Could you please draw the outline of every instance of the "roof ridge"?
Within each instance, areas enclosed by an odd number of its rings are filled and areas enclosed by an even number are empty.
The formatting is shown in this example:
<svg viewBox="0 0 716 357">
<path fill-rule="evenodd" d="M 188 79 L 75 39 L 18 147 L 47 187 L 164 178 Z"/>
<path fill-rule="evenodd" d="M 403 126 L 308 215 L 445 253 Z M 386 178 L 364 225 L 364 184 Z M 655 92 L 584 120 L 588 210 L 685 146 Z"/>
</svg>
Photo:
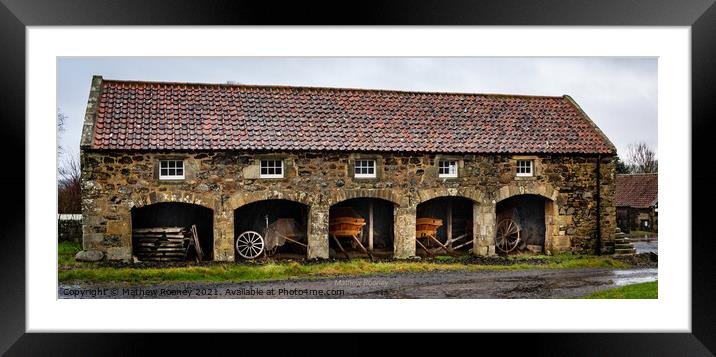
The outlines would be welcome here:
<svg viewBox="0 0 716 357">
<path fill-rule="evenodd" d="M 174 86 L 180 85 L 198 87 L 216 87 L 239 88 L 253 88 L 310 90 L 345 91 L 378 92 L 416 94 L 441 95 L 485 96 L 494 97 L 546 99 L 565 99 L 566 95 L 559 96 L 537 95 L 498 93 L 486 93 L 427 91 L 369 88 L 341 87 L 313 86 L 300 86 L 267 84 L 247 84 L 239 83 L 235 84 L 223 83 L 189 82 L 155 81 L 133 80 L 103 79 L 104 83 L 110 82 L 119 83 Z"/>
</svg>

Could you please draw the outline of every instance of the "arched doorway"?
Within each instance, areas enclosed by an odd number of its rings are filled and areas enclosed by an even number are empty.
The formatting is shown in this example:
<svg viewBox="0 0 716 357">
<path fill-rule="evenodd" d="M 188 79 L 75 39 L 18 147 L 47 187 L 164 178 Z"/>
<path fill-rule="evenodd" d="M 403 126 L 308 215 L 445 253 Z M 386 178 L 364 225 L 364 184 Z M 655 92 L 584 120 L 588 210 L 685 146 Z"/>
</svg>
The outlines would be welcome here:
<svg viewBox="0 0 716 357">
<path fill-rule="evenodd" d="M 332 205 L 329 212 L 329 223 L 341 218 L 357 218 L 364 226 L 358 230 L 356 235 L 357 241 L 346 234 L 335 236 L 329 233 L 329 257 L 334 258 L 351 257 L 365 257 L 364 249 L 368 250 L 373 257 L 392 257 L 394 250 L 394 203 L 380 198 L 359 197 L 346 200 Z"/>
<path fill-rule="evenodd" d="M 510 222 L 514 223 L 519 229 L 519 241 L 514 244 L 507 244 L 510 254 L 543 254 L 551 241 L 552 237 L 552 221 L 554 205 L 553 201 L 542 196 L 531 194 L 522 194 L 510 197 L 498 202 L 496 206 L 496 237 L 498 241 L 503 232 L 515 232 L 516 228 Z M 500 244 L 496 241 L 498 253 L 505 254 L 505 251 L 500 249 Z"/>
<path fill-rule="evenodd" d="M 307 242 L 309 221 L 308 216 L 309 206 L 298 202 L 281 199 L 267 199 L 253 202 L 242 206 L 234 210 L 234 246 L 236 251 L 237 240 L 257 240 L 256 236 L 246 232 L 254 232 L 261 236 L 264 246 L 260 247 L 260 253 L 258 246 L 247 250 L 241 243 L 235 255 L 237 260 L 270 257 L 278 259 L 301 259 L 306 257 L 307 251 L 306 246 Z"/>
<path fill-rule="evenodd" d="M 132 231 L 152 228 L 165 227 L 175 227 L 182 228 L 186 231 L 190 231 L 192 225 L 195 225 L 199 241 L 200 248 L 203 253 L 203 260 L 212 260 L 214 238 L 213 225 L 213 210 L 199 205 L 177 202 L 162 202 L 140 207 L 131 208 L 131 221 Z M 132 240 L 133 254 L 136 255 L 140 250 L 153 245 L 149 243 L 139 243 L 140 235 L 133 233 Z M 192 259 L 196 256 L 193 250 L 189 250 L 189 254 L 187 258 Z M 178 237 L 180 234 L 172 232 L 170 235 L 175 235 Z"/>
<path fill-rule="evenodd" d="M 474 201 L 467 198 L 456 196 L 445 196 L 441 197 L 437 197 L 421 203 L 417 206 L 416 217 L 416 221 L 425 218 L 436 219 L 440 220 L 442 224 L 436 231 L 435 238 L 440 242 L 452 250 L 463 252 L 467 252 L 472 246 L 473 238 L 473 219 Z M 426 248 L 430 249 L 436 245 L 430 240 L 425 240 Z M 426 253 L 421 249 L 417 249 L 416 253 Z"/>
</svg>

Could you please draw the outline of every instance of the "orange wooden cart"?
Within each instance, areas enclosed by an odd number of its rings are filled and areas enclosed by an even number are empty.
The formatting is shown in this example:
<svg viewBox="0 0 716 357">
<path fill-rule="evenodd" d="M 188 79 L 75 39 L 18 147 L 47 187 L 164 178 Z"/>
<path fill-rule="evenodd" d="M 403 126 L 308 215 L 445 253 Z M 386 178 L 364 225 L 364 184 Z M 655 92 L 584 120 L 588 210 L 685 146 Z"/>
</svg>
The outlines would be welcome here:
<svg viewBox="0 0 716 357">
<path fill-rule="evenodd" d="M 420 238 L 421 239 L 434 242 L 437 244 L 448 253 L 451 253 L 448 247 L 437 239 L 437 232 L 438 228 L 442 226 L 444 222 L 440 219 L 430 218 L 416 218 L 416 244 L 425 251 L 428 255 L 432 256 L 433 254 L 424 244 L 420 242 Z"/>
<path fill-rule="evenodd" d="M 361 242 L 363 228 L 366 223 L 365 219 L 359 216 L 349 208 L 337 208 L 332 213 L 329 220 L 329 234 L 333 239 L 343 254 L 348 258 L 350 257 L 341 244 L 338 237 L 347 237 L 352 238 L 359 248 L 372 259 L 374 258 Z"/>
</svg>

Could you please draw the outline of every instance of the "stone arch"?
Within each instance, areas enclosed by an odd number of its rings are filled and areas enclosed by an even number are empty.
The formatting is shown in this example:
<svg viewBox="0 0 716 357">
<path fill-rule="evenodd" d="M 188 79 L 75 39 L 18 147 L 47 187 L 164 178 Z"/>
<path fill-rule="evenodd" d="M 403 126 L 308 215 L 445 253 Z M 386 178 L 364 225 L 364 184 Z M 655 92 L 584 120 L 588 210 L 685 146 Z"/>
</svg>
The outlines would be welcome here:
<svg viewBox="0 0 716 357">
<path fill-rule="evenodd" d="M 232 211 L 250 203 L 267 200 L 286 200 L 301 203 L 310 207 L 315 203 L 316 198 L 305 192 L 282 190 L 263 190 L 265 191 L 260 191 L 244 193 L 239 193 L 231 197 L 228 201 L 228 209 Z"/>
<path fill-rule="evenodd" d="M 397 235 L 399 235 L 396 229 L 396 214 L 401 208 L 402 198 L 397 197 L 388 190 L 372 190 L 367 192 L 362 190 L 352 190 L 344 191 L 342 195 L 335 196 L 330 202 L 327 218 L 330 222 L 335 217 L 362 217 L 365 224 L 358 235 L 352 236 L 356 241 L 360 241 L 363 245 L 360 249 L 354 245 L 345 245 L 351 236 L 344 235 L 340 236 L 330 235 L 330 223 L 327 239 L 327 247 L 332 247 L 336 258 L 344 256 L 349 256 L 351 251 L 356 252 L 363 257 L 363 249 L 371 252 L 371 254 L 384 257 L 395 256 Z M 341 239 L 345 240 L 344 245 L 340 244 Z"/>
<path fill-rule="evenodd" d="M 439 188 L 419 190 L 417 193 L 417 201 L 415 205 L 426 202 L 432 199 L 440 197 L 460 197 L 468 199 L 478 204 L 483 202 L 485 196 L 483 192 L 475 188 L 468 187 L 452 188 L 446 188 L 443 187 Z"/>
<path fill-rule="evenodd" d="M 226 251 L 229 252 L 228 256 L 232 257 L 231 252 L 228 248 L 223 252 L 220 250 L 223 248 L 222 244 L 228 223 L 225 223 L 226 215 L 223 211 L 221 202 L 219 196 L 215 197 L 210 194 L 199 194 L 191 192 L 175 190 L 159 191 L 148 194 L 135 196 L 128 204 L 127 235 L 128 248 L 131 252 L 132 247 L 131 236 L 131 231 L 134 224 L 132 221 L 132 210 L 139 209 L 159 203 L 183 203 L 197 206 L 211 210 L 213 217 L 212 221 L 213 230 L 211 247 L 205 251 L 206 256 L 215 260 L 228 260 Z"/>
<path fill-rule="evenodd" d="M 280 231 L 286 229 L 297 234 L 294 238 L 299 242 L 304 243 L 310 233 L 311 219 L 310 215 L 311 207 L 307 204 L 284 198 L 280 199 L 271 198 L 264 200 L 256 200 L 232 210 L 231 215 L 234 235 L 231 239 L 232 247 L 235 247 L 236 239 L 243 233 L 249 231 L 257 232 L 262 235 L 268 245 L 269 243 L 265 225 L 271 225 Z M 280 242 L 273 253 L 275 258 L 296 256 L 295 255 L 306 257 L 307 252 L 306 247 L 291 242 L 284 244 Z M 235 260 L 243 260 L 239 252 L 235 250 Z M 277 240 L 269 240 L 275 243 Z M 248 252 L 244 248 L 244 253 Z"/>
<path fill-rule="evenodd" d="M 357 189 L 353 190 L 337 190 L 331 193 L 327 201 L 327 205 L 331 206 L 350 199 L 359 198 L 374 198 L 386 200 L 398 206 L 406 206 L 408 203 L 407 196 L 402 194 L 394 189 Z"/>
<path fill-rule="evenodd" d="M 232 261 L 236 259 L 234 248 L 235 231 L 235 215 L 236 211 L 250 204 L 265 201 L 277 200 L 298 203 L 305 206 L 308 214 L 308 221 L 307 225 L 309 238 L 308 244 L 311 245 L 312 226 L 311 222 L 316 219 L 311 217 L 313 213 L 319 211 L 317 204 L 320 200 L 320 196 L 291 190 L 278 190 L 272 189 L 252 192 L 240 192 L 232 196 L 227 200 L 224 201 L 223 213 L 221 217 L 223 218 L 222 247 L 223 251 L 216 254 L 222 254 L 223 260 Z"/>
<path fill-rule="evenodd" d="M 536 195 L 541 196 L 550 200 L 556 203 L 559 193 L 553 186 L 547 183 L 540 183 L 538 184 L 533 184 L 523 185 L 511 184 L 503 186 L 495 192 L 494 199 L 495 203 L 499 202 L 511 197 L 519 195 Z"/>
<path fill-rule="evenodd" d="M 544 216 L 545 233 L 544 240 L 544 250 L 547 252 L 555 253 L 555 248 L 563 248 L 565 244 L 569 245 L 568 240 L 562 239 L 558 242 L 559 232 L 558 228 L 559 226 L 559 205 L 558 201 L 559 191 L 551 185 L 547 183 L 538 183 L 525 185 L 511 184 L 503 186 L 495 192 L 493 201 L 494 207 L 493 224 L 496 224 L 497 204 L 510 198 L 515 197 L 529 195 L 538 196 L 545 199 Z"/>
<path fill-rule="evenodd" d="M 163 191 L 159 192 L 154 192 L 150 194 L 140 196 L 132 201 L 129 207 L 130 210 L 134 208 L 140 208 L 158 203 L 184 203 L 196 205 L 216 211 L 217 209 L 217 202 L 215 198 L 208 198 L 205 196 L 200 196 L 193 194 L 195 193 L 180 191 Z"/>
<path fill-rule="evenodd" d="M 416 239 L 422 239 L 426 239 L 426 230 L 418 230 L 418 221 L 424 219 L 436 219 L 441 221 L 440 225 L 431 236 L 451 248 L 456 248 L 466 251 L 470 248 L 469 241 L 473 241 L 476 236 L 476 226 L 479 222 L 476 219 L 479 213 L 477 209 L 482 206 L 482 194 L 475 190 L 423 190 L 418 192 L 419 198 L 415 206 L 416 228 Z M 415 243 L 422 249 L 416 249 L 416 253 L 427 253 L 425 248 L 419 240 Z"/>
<path fill-rule="evenodd" d="M 207 205 L 204 201 L 194 199 L 189 195 L 169 195 L 154 196 L 135 202 L 129 211 L 129 218 L 126 222 L 126 231 L 128 246 L 133 255 L 140 255 L 134 251 L 141 246 L 137 246 L 136 237 L 133 230 L 141 228 L 168 227 L 185 227 L 196 226 L 200 245 L 204 255 L 203 259 L 213 259 L 216 236 L 216 220 L 217 212 L 211 205 Z"/>
</svg>

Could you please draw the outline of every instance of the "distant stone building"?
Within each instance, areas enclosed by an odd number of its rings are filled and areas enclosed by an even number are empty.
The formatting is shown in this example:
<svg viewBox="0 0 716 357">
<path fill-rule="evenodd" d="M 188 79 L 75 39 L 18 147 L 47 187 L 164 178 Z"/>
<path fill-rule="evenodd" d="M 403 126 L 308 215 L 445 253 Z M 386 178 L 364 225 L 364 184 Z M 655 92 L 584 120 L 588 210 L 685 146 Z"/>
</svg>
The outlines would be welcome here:
<svg viewBox="0 0 716 357">
<path fill-rule="evenodd" d="M 134 245 L 132 230 L 138 227 L 196 225 L 202 248 L 211 260 L 236 261 L 235 239 L 241 232 L 260 231 L 264 225 L 288 216 L 305 230 L 307 249 L 292 251 L 288 244 L 281 249 L 310 258 L 336 257 L 337 248 L 328 235 L 330 217 L 347 208 L 367 220 L 362 238 L 369 250 L 405 259 L 420 253 L 416 248 L 416 218 L 431 217 L 444 220 L 436 235 L 443 243 L 456 236 L 471 240 L 473 255 L 495 255 L 495 232 L 498 221 L 507 216 L 520 223 L 522 235 L 519 251 L 594 253 L 612 251 L 616 220 L 614 197 L 614 146 L 569 96 L 558 97 L 414 92 L 380 90 L 118 81 L 93 77 L 81 142 L 83 213 L 83 248 L 88 255 L 114 260 L 132 260 Z"/>
<path fill-rule="evenodd" d="M 628 233 L 634 230 L 653 232 L 658 232 L 658 174 L 654 173 L 647 174 L 639 174 L 617 175 L 616 184 L 617 223 L 619 228 L 624 232 Z"/>
</svg>

